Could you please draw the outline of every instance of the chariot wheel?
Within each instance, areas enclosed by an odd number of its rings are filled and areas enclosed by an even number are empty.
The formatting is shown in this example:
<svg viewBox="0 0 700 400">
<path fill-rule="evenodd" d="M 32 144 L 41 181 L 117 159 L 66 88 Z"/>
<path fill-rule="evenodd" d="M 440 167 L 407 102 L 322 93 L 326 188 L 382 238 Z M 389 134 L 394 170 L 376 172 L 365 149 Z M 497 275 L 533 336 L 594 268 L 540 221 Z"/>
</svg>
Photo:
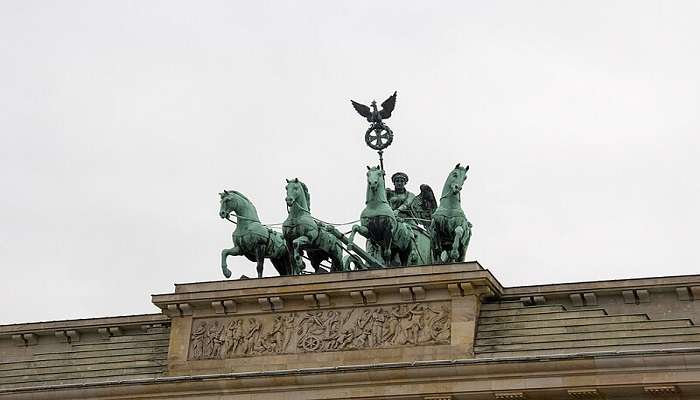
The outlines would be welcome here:
<svg viewBox="0 0 700 400">
<path fill-rule="evenodd" d="M 366 144 L 372 149 L 380 151 L 388 147 L 393 141 L 393 133 L 391 129 L 386 125 L 382 123 L 381 125 L 377 124 L 373 124 L 366 132 L 365 137 Z"/>
<path fill-rule="evenodd" d="M 305 351 L 309 352 L 313 352 L 319 350 L 321 346 L 321 340 L 314 336 L 307 336 L 303 338 L 301 342 L 301 346 Z"/>
</svg>

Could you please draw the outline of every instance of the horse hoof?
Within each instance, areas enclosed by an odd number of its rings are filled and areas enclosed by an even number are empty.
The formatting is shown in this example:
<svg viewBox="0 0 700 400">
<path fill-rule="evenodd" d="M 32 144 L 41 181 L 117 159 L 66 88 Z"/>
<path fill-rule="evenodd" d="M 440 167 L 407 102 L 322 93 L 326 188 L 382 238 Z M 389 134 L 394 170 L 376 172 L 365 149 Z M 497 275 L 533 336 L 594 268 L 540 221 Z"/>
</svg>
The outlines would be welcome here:
<svg viewBox="0 0 700 400">
<path fill-rule="evenodd" d="M 230 270 L 226 267 L 225 266 L 221 268 L 223 269 L 222 270 L 223 274 L 226 278 L 230 278 L 232 274 Z"/>
<path fill-rule="evenodd" d="M 448 260 L 448 255 L 447 251 L 442 251 L 441 256 L 440 254 L 440 259 L 442 263 L 446 263 Z"/>
</svg>

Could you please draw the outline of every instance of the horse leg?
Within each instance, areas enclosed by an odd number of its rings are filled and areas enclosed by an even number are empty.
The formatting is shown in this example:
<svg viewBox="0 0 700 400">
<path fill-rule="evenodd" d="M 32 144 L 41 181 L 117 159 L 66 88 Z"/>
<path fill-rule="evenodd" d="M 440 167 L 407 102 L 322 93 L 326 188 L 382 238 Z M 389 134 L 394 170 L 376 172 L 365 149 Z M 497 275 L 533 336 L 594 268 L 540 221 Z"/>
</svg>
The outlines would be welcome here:
<svg viewBox="0 0 700 400">
<path fill-rule="evenodd" d="M 471 230 L 468 222 L 465 227 L 465 231 L 460 249 L 460 257 L 458 261 L 464 261 L 469 242 L 470 242 L 471 234 Z"/>
<path fill-rule="evenodd" d="M 258 278 L 262 278 L 265 256 L 265 244 L 261 244 L 256 247 L 256 252 L 257 270 Z"/>
<path fill-rule="evenodd" d="M 231 278 L 231 271 L 228 269 L 226 260 L 228 256 L 234 256 L 241 255 L 240 248 L 234 245 L 234 247 L 227 249 L 223 249 L 221 253 L 221 266 L 223 274 L 227 278 Z"/>
<path fill-rule="evenodd" d="M 414 237 L 412 232 L 408 226 L 404 223 L 399 223 L 393 227 L 393 233 L 392 240 L 393 244 L 392 259 L 397 255 L 398 255 L 400 266 L 407 266 L 408 264 L 413 247 L 413 241 Z"/>
<path fill-rule="evenodd" d="M 349 266 L 347 269 L 343 262 L 343 251 L 339 244 L 333 246 L 331 257 L 332 271 L 349 271 Z"/>
<path fill-rule="evenodd" d="M 440 262 L 440 257 L 441 249 L 440 249 L 438 233 L 434 227 L 435 221 L 433 220 L 430 227 L 429 231 L 430 239 L 430 248 L 429 250 L 433 263 L 437 263 Z"/>
<path fill-rule="evenodd" d="M 308 237 L 304 236 L 300 236 L 292 241 L 293 249 L 293 257 L 295 273 L 296 275 L 301 274 L 304 268 L 304 264 L 302 258 L 302 253 L 305 247 L 306 247 L 311 243 Z"/>
<path fill-rule="evenodd" d="M 381 246 L 382 252 L 382 257 L 384 258 L 385 266 L 391 266 L 394 259 L 395 253 L 392 249 L 392 241 L 390 240 L 389 239 L 389 243 L 382 242 Z"/>
<path fill-rule="evenodd" d="M 275 245 L 276 246 L 274 252 L 269 256 L 270 260 L 275 268 L 278 272 L 280 276 L 292 275 L 291 268 L 291 260 L 288 248 L 285 241 L 282 242 Z"/>
<path fill-rule="evenodd" d="M 318 249 L 310 251 L 307 251 L 307 256 L 313 269 L 315 273 L 321 273 L 320 265 L 322 261 L 326 260 L 326 254 L 323 250 Z M 332 271 L 332 266 L 331 269 Z"/>
<path fill-rule="evenodd" d="M 450 261 L 458 261 L 460 256 L 460 246 L 462 238 L 465 233 L 464 228 L 461 226 L 456 227 L 454 232 L 455 234 L 452 246 L 450 253 Z"/>
<path fill-rule="evenodd" d="M 353 246 L 356 246 L 353 242 L 355 234 L 358 233 L 362 236 L 366 238 L 368 237 L 369 233 L 369 231 L 367 227 L 360 225 L 353 225 L 351 234 L 350 235 L 347 242 Z"/>
<path fill-rule="evenodd" d="M 280 276 L 290 275 L 289 274 L 289 270 L 286 264 L 288 264 L 288 259 L 287 257 L 283 257 L 281 258 L 270 258 L 270 260 L 273 265 L 278 272 Z"/>
<path fill-rule="evenodd" d="M 381 246 L 383 252 L 382 256 L 387 267 L 389 267 L 394 263 L 397 253 L 401 252 L 400 245 L 401 247 L 401 222 L 392 219 L 390 222 L 384 225 L 384 228 L 381 233 L 382 242 Z M 399 263 L 401 263 L 401 255 L 399 254 Z"/>
<path fill-rule="evenodd" d="M 401 266 L 408 266 L 411 251 L 409 247 L 409 249 L 404 249 L 398 252 L 399 257 Z"/>
<path fill-rule="evenodd" d="M 415 238 L 410 228 L 406 228 L 408 233 L 410 234 L 408 238 L 406 238 L 407 242 L 406 245 L 399 254 L 402 266 L 408 266 L 410 259 L 412 253 L 413 253 L 415 242 L 414 243 Z"/>
</svg>

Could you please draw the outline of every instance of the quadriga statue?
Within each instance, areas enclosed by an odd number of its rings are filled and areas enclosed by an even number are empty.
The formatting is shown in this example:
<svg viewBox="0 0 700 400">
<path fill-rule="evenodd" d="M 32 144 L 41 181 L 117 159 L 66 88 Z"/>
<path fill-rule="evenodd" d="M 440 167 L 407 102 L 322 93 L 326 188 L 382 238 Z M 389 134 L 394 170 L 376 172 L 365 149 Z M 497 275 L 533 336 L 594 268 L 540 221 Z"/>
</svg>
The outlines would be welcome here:
<svg viewBox="0 0 700 400">
<path fill-rule="evenodd" d="M 469 166 L 462 167 L 458 163 L 446 178 L 439 201 L 439 206 L 432 215 L 432 221 L 430 227 L 431 244 L 433 261 L 450 262 L 459 262 L 464 261 L 471 234 L 472 224 L 468 221 L 462 208 L 460 194 Z"/>
<path fill-rule="evenodd" d="M 221 218 L 228 219 L 232 211 L 236 217 L 236 228 L 232 235 L 234 246 L 221 252 L 221 267 L 226 279 L 232 275 L 227 266 L 227 257 L 242 255 L 252 261 L 257 263 L 257 271 L 258 277 L 262 277 L 264 259 L 269 258 L 280 275 L 290 275 L 292 271 L 290 259 L 284 240 L 281 234 L 261 224 L 255 207 L 247 197 L 236 191 L 225 191 L 220 193 L 221 203 L 219 214 Z"/>
</svg>

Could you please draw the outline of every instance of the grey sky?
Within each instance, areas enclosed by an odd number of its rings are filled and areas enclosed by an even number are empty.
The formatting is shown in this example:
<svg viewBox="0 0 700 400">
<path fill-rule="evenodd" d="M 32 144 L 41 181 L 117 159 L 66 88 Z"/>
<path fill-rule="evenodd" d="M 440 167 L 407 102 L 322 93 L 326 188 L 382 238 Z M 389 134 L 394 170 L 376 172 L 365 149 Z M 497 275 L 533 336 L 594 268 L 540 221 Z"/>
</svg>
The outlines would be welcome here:
<svg viewBox="0 0 700 400">
<path fill-rule="evenodd" d="M 218 218 L 218 191 L 236 189 L 252 198 L 264 223 L 284 220 L 284 178 L 299 177 L 310 186 L 314 216 L 339 223 L 356 219 L 364 205 L 365 165 L 377 163 L 376 154 L 362 142 L 366 124 L 351 107 L 348 100 L 381 100 L 398 89 L 397 109 L 389 122 L 397 136 L 385 156 L 389 173 L 402 169 L 410 175 L 409 190 L 427 182 L 437 191 L 456 162 L 472 165 L 462 196 L 464 208 L 475 227 L 467 258 L 478 260 L 508 286 L 528 284 L 698 273 L 700 212 L 700 118 L 700 1 L 490 1 L 430 2 L 384 1 L 164 2 L 89 1 L 35 2 L 21 0 L 0 2 L 0 277 L 1 323 L 155 312 L 148 294 L 172 291 L 172 283 L 222 279 L 218 259 L 221 248 L 230 246 L 231 224 Z M 254 275 L 254 266 L 243 258 L 229 259 L 235 275 Z"/>
</svg>

